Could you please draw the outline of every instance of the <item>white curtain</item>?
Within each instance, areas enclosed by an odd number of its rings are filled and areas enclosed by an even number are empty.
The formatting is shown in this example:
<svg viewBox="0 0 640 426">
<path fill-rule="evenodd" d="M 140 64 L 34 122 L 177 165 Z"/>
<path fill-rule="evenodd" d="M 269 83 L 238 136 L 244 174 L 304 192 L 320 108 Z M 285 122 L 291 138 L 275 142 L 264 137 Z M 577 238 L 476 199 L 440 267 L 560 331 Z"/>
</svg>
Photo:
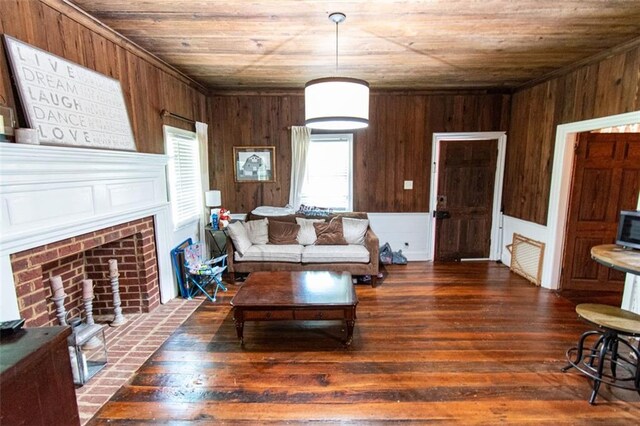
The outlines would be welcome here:
<svg viewBox="0 0 640 426">
<path fill-rule="evenodd" d="M 205 198 L 205 192 L 210 189 L 209 178 L 208 155 L 208 124 L 196 121 L 195 126 L 197 139 L 199 147 L 200 161 L 201 180 L 202 194 L 201 192 L 203 211 L 203 217 L 200 221 L 199 231 L 200 241 L 203 246 L 203 257 L 208 258 L 210 254 L 209 247 L 207 240 L 207 232 L 205 227 L 209 222 L 210 212 L 210 208 L 205 205 L 204 196 Z"/>
<path fill-rule="evenodd" d="M 311 135 L 311 129 L 303 126 L 291 126 L 291 143 L 292 153 L 291 176 L 289 203 L 296 210 L 299 208 L 302 188 L 306 171 L 308 154 Z"/>
</svg>

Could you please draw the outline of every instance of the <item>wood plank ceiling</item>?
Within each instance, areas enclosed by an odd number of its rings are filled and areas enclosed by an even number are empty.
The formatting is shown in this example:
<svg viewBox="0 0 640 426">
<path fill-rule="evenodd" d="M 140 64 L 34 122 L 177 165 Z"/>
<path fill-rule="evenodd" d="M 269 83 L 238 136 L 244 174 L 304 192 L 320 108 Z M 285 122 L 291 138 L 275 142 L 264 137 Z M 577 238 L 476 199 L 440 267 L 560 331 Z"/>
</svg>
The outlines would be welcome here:
<svg viewBox="0 0 640 426">
<path fill-rule="evenodd" d="M 165 0 L 69 0 L 86 12 L 211 89 L 302 88 L 309 79 L 335 75 L 335 26 L 326 18 L 330 12 L 340 11 L 347 15 L 346 22 L 340 25 L 340 75 L 365 79 L 376 89 L 514 88 L 602 51 L 640 36 L 640 0 L 511 0 L 374 1 L 368 0 L 333 2 L 302 0 L 269 1 Z"/>
</svg>

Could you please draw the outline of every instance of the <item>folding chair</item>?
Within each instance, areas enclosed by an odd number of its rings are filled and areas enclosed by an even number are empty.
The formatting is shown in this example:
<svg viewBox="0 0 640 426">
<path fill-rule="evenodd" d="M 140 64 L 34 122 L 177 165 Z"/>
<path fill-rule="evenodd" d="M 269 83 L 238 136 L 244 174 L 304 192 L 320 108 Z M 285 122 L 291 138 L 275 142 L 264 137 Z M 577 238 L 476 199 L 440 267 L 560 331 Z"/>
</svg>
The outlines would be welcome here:
<svg viewBox="0 0 640 426">
<path fill-rule="evenodd" d="M 199 243 L 191 244 L 190 238 L 172 251 L 172 259 L 178 275 L 178 281 L 181 293 L 184 298 L 191 299 L 199 293 L 203 294 L 211 301 L 215 303 L 217 296 L 218 289 L 227 290 L 221 280 L 222 273 L 227 269 L 226 261 L 227 255 L 223 255 L 216 258 L 204 261 L 202 258 L 202 245 Z M 212 295 L 206 289 L 206 288 L 215 283 L 215 289 Z M 184 268 L 184 276 L 180 271 Z M 180 262 L 182 257 L 183 263 Z"/>
</svg>

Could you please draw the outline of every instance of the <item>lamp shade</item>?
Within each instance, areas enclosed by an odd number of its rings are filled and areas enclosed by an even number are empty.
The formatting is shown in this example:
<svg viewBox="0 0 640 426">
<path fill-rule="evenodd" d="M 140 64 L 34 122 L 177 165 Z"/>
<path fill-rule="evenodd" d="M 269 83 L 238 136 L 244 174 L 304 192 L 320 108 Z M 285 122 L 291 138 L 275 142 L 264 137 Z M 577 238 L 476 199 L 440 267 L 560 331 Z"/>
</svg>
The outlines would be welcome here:
<svg viewBox="0 0 640 426">
<path fill-rule="evenodd" d="M 308 128 L 323 130 L 353 130 L 368 127 L 369 109 L 369 85 L 366 81 L 358 79 L 331 77 L 312 80 L 305 85 L 305 124 Z"/>
<path fill-rule="evenodd" d="M 207 207 L 217 207 L 221 206 L 221 191 L 217 190 L 212 190 L 210 191 L 206 191 L 205 194 L 205 203 Z"/>
</svg>

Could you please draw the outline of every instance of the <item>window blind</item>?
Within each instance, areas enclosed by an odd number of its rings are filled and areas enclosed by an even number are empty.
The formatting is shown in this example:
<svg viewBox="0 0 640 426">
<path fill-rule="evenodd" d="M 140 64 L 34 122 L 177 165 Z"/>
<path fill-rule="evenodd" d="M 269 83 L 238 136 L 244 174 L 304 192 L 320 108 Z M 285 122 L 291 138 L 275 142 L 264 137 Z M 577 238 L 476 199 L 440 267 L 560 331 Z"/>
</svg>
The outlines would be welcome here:
<svg viewBox="0 0 640 426">
<path fill-rule="evenodd" d="M 169 157 L 168 170 L 168 180 L 169 194 L 172 210 L 174 226 L 178 227 L 188 222 L 199 218 L 202 210 L 202 196 L 200 172 L 199 148 L 196 133 L 168 126 L 164 126 L 166 152 Z"/>
</svg>

